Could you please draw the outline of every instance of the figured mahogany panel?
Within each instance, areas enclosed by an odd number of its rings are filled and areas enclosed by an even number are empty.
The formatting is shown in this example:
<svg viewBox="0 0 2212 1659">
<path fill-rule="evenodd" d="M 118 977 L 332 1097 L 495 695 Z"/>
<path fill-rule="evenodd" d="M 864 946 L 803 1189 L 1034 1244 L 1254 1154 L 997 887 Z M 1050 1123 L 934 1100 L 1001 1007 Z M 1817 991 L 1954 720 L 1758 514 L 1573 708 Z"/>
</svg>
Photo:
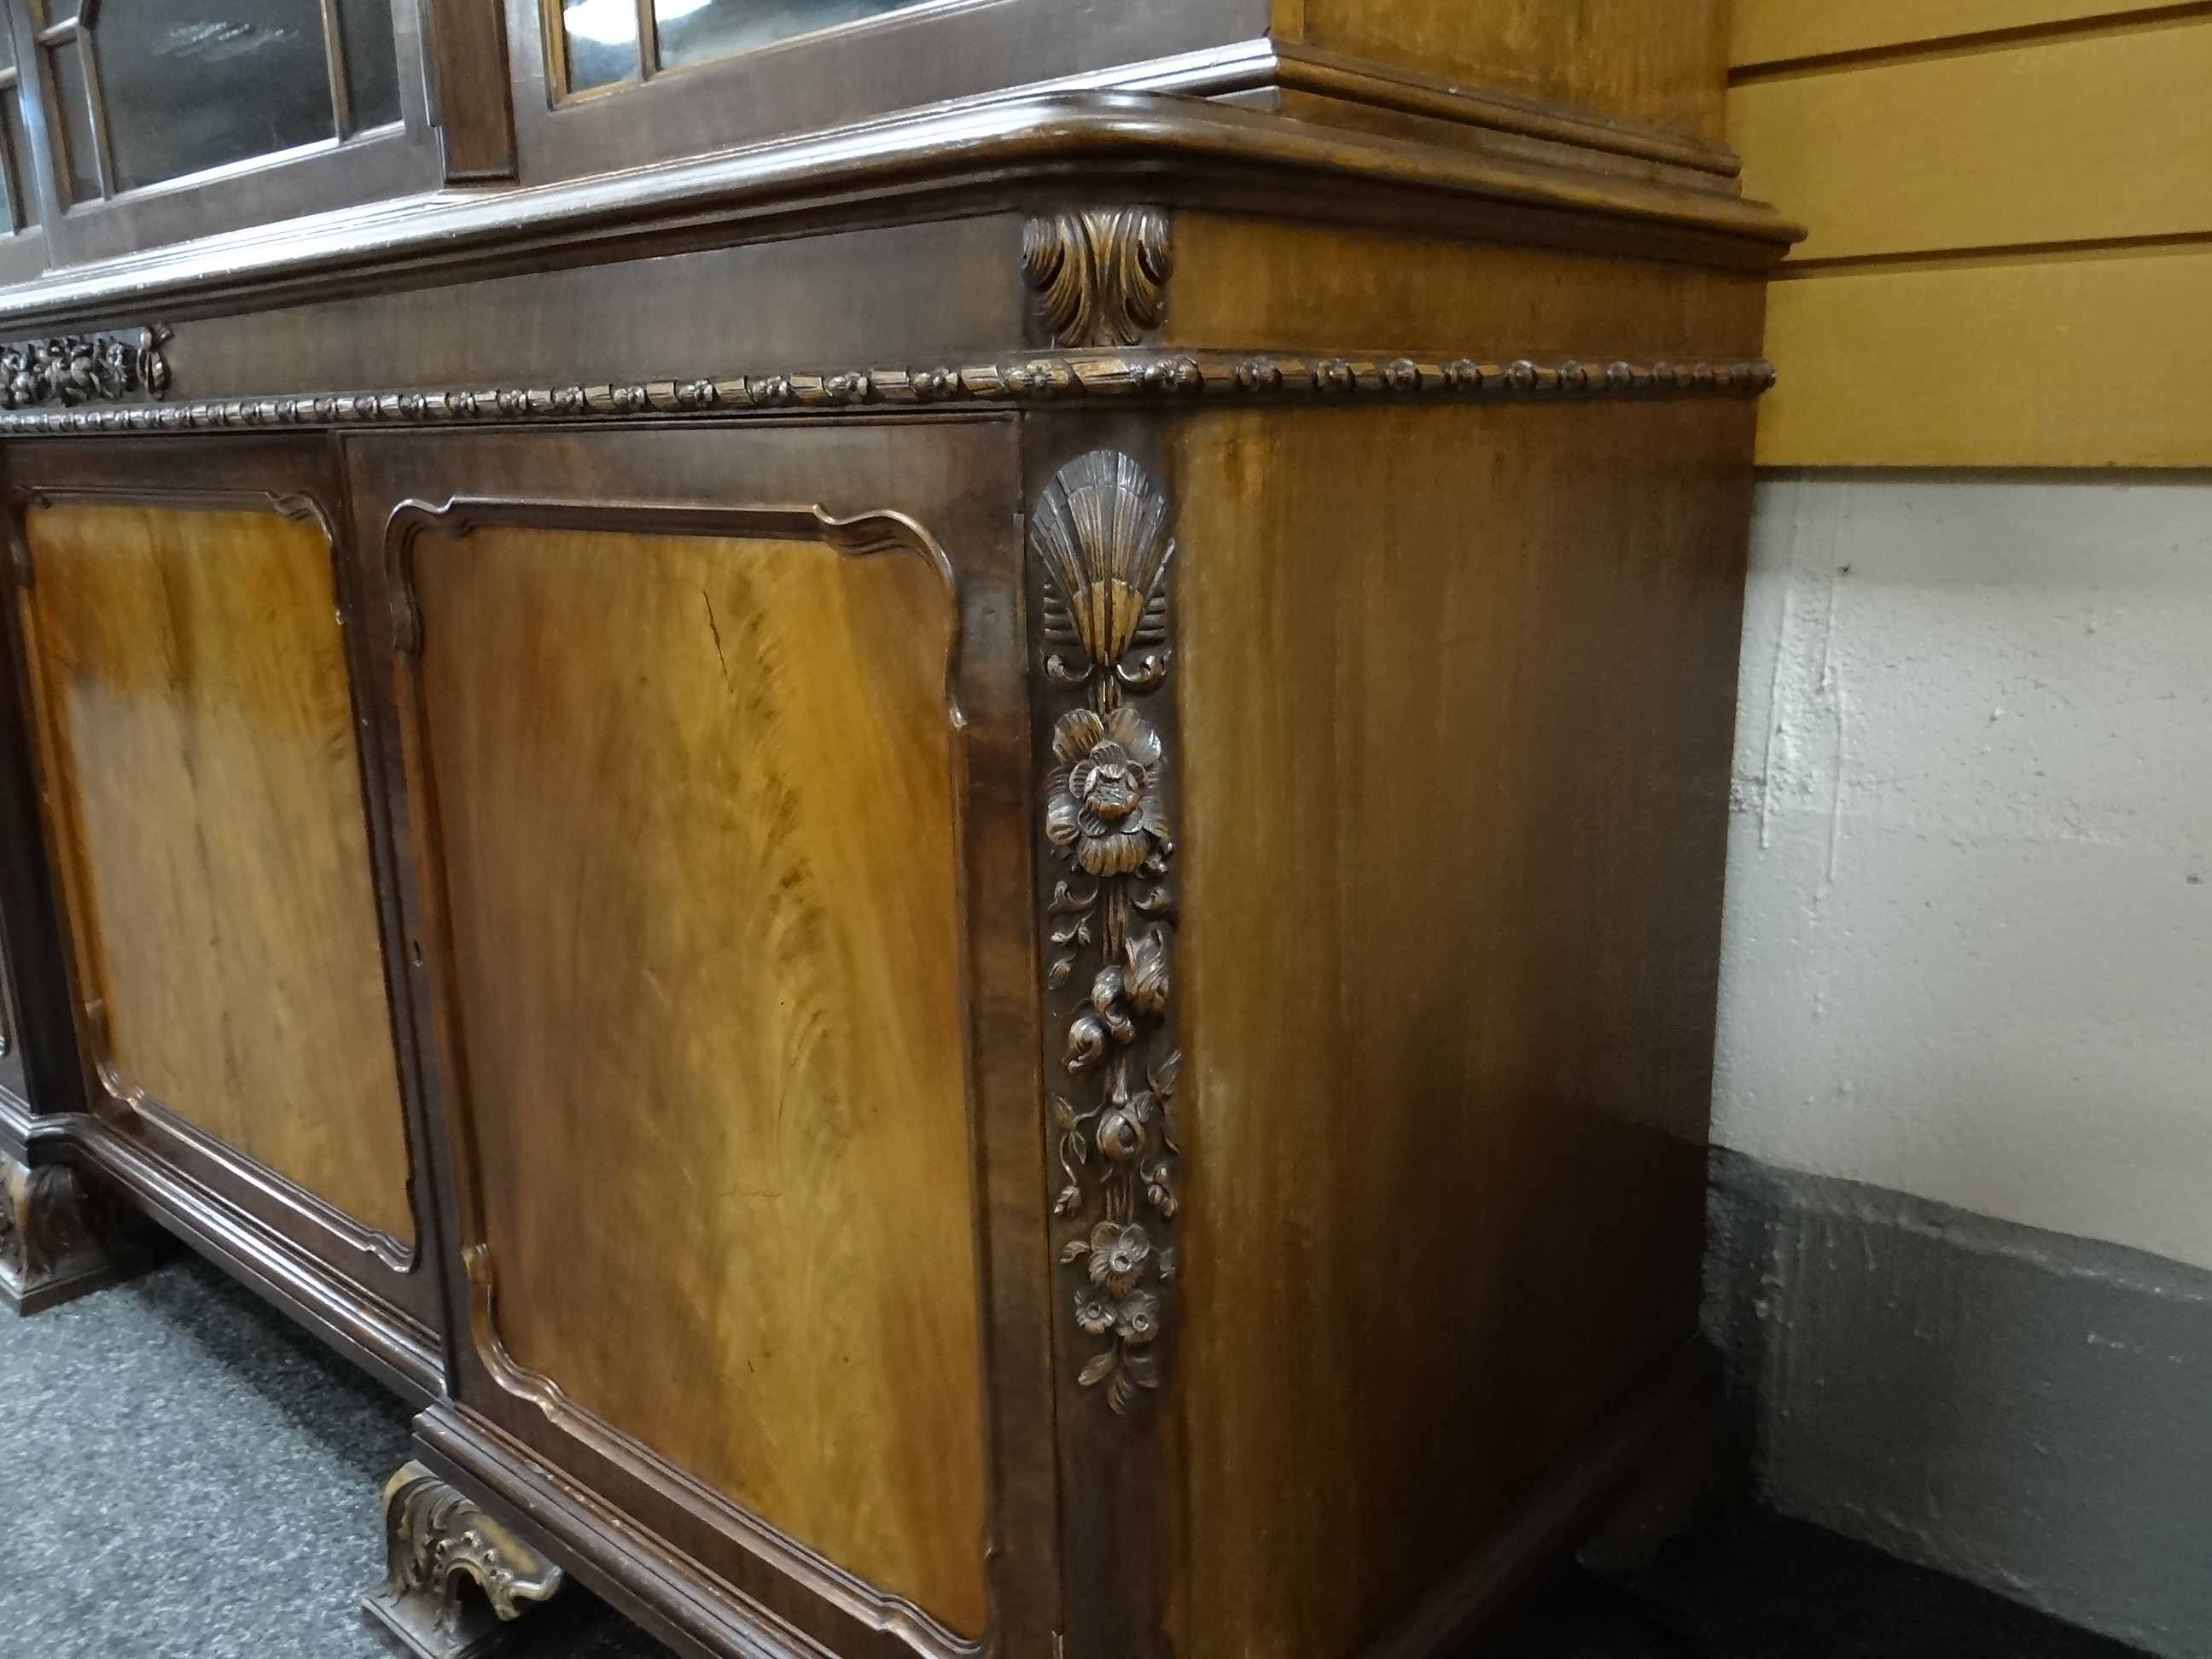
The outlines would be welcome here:
<svg viewBox="0 0 2212 1659">
<path fill-rule="evenodd" d="M 1511 91 L 1719 143 L 1729 44 L 1729 9 L 1723 0 L 1301 0 L 1304 38 L 1313 44 L 1380 62 L 1401 64 L 1480 88 Z"/>
<path fill-rule="evenodd" d="M 985 1620 L 979 1320 L 963 1030 L 952 734 L 945 694 L 955 611 L 944 576 L 912 549 L 848 554 L 823 542 L 503 527 L 416 543 L 414 589 L 422 619 L 421 716 L 444 866 L 459 1047 L 501 1339 L 513 1364 L 851 1572 L 974 1637 Z"/>
<path fill-rule="evenodd" d="M 326 532 L 277 513 L 62 503 L 29 508 L 25 527 L 35 574 L 23 602 L 50 801 L 82 983 L 112 1091 L 150 1100 L 275 1170 L 358 1222 L 412 1245 L 409 1157 L 379 937 L 362 786 Z"/>
<path fill-rule="evenodd" d="M 1753 411 L 1747 403 L 1209 414 L 1182 422 L 1171 451 L 1179 545 L 1184 1292 L 1170 1409 L 1184 1468 L 1170 1625 L 1182 1659 L 1343 1659 L 1499 1528 L 1558 1462 L 1697 1332 L 1705 1160 Z"/>
</svg>

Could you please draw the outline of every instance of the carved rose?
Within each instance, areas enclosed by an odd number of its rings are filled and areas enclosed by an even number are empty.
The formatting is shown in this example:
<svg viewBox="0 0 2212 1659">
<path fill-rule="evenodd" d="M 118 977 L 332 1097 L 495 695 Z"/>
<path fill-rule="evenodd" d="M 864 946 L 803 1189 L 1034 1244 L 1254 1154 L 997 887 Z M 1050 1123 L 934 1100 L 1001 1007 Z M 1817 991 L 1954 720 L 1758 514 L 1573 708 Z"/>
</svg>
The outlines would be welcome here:
<svg viewBox="0 0 2212 1659">
<path fill-rule="evenodd" d="M 1136 871 L 1150 855 L 1155 841 L 1166 838 L 1168 826 L 1156 794 L 1164 750 L 1158 738 L 1134 710 L 1124 704 L 1103 715 L 1086 708 L 1073 709 L 1061 718 L 1054 732 L 1053 751 L 1059 768 L 1049 779 L 1045 833 L 1054 846 L 1071 851 L 1077 864 L 1091 876 L 1116 876 Z"/>
<path fill-rule="evenodd" d="M 1102 1221 L 1094 1230 L 1090 1243 L 1090 1275 L 1093 1284 L 1116 1298 L 1127 1297 L 1136 1286 L 1152 1252 L 1149 1240 L 1142 1226 Z"/>
<path fill-rule="evenodd" d="M 1124 1083 L 1117 1083 L 1113 1097 L 1102 1110 L 1095 1138 L 1100 1152 L 1114 1163 L 1127 1164 L 1139 1157 L 1145 1150 L 1148 1140 L 1146 1127 L 1155 1115 L 1156 1101 L 1148 1092 L 1129 1093 Z"/>
</svg>

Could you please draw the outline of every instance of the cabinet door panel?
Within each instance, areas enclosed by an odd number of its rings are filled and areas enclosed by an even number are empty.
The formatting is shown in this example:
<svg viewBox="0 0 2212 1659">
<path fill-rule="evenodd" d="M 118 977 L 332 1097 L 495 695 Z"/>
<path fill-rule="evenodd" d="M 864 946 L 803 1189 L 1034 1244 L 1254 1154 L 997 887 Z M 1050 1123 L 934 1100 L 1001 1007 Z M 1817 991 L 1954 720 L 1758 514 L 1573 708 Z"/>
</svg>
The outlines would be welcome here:
<svg viewBox="0 0 2212 1659">
<path fill-rule="evenodd" d="M 961 1012 L 953 763 L 945 698 L 953 606 L 942 574 L 910 547 L 859 555 L 822 542 L 493 526 L 414 544 L 425 769 L 437 803 L 456 994 L 501 1340 L 514 1364 L 797 1540 L 970 1637 L 983 1622 L 981 1385 Z"/>
<path fill-rule="evenodd" d="M 450 1161 L 448 1297 L 469 1322 L 454 1354 L 454 1400 L 423 1432 L 463 1473 L 503 1491 L 520 1480 L 518 1449 L 625 1520 L 618 1545 L 597 1522 L 574 1548 L 613 1574 L 653 1539 L 659 1612 L 714 1644 L 775 1630 L 860 1659 L 963 1659 L 994 1632 L 1003 1651 L 1048 1651 L 1060 1617 L 1048 1231 L 1027 793 L 1031 762 L 1021 628 L 1020 444 L 1012 422 L 889 416 L 629 430 L 374 434 L 344 447 L 364 576 L 386 595 L 369 633 L 392 653 L 393 799 L 404 804 L 400 888 L 430 1115 Z"/>
<path fill-rule="evenodd" d="M 24 617 L 52 814 L 94 1044 L 111 1094 L 163 1109 L 270 1169 L 407 1252 L 414 1244 L 406 1137 L 381 961 L 368 843 L 328 534 L 319 523 L 263 511 L 60 501 L 28 507 L 23 529 L 34 573 Z"/>
</svg>

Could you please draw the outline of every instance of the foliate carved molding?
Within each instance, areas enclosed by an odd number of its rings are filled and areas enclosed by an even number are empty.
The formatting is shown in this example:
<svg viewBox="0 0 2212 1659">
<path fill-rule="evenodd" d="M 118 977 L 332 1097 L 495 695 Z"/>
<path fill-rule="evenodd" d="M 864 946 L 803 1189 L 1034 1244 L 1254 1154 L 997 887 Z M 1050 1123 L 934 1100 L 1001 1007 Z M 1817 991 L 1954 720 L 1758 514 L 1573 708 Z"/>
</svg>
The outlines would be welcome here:
<svg viewBox="0 0 2212 1659">
<path fill-rule="evenodd" d="M 418 1659 L 479 1659 L 505 1646 L 511 1622 L 559 1591 L 564 1580 L 561 1568 L 538 1553 L 490 1514 L 419 1463 L 410 1462 L 390 1477 L 382 1493 L 388 1569 L 384 1582 L 362 1600 L 363 1613 Z M 472 1582 L 482 1593 L 480 1599 L 462 1595 L 463 1581 Z"/>
<path fill-rule="evenodd" d="M 48 1163 L 32 1167 L 0 1154 L 0 1297 L 27 1314 L 127 1277 L 146 1263 L 147 1255 L 139 1229 L 109 1191 L 67 1164 Z"/>
<path fill-rule="evenodd" d="M 1054 343 L 1067 348 L 1135 346 L 1160 325 L 1165 314 L 1167 283 L 1173 270 L 1171 222 L 1166 212 L 1151 207 L 1069 211 L 1034 218 L 1026 226 L 1023 254 L 1024 276 L 1040 297 L 1042 319 Z"/>
<path fill-rule="evenodd" d="M 1096 352 L 1018 353 L 988 363 L 541 386 L 346 392 L 58 410 L 0 410 L 0 436 L 26 436 L 295 427 L 389 427 L 587 422 L 800 412 L 829 416 L 913 406 L 1076 404 L 1202 399 L 1379 402 L 1425 400 L 1490 402 L 1757 397 L 1776 383 L 1773 366 L 1759 359 L 1725 362 L 1546 362 L 1202 352 Z"/>
<path fill-rule="evenodd" d="M 74 405 L 163 396 L 170 385 L 170 369 L 162 349 L 172 335 L 167 328 L 151 327 L 119 334 L 72 335 L 0 346 L 0 408 L 20 410 L 55 404 Z"/>
<path fill-rule="evenodd" d="M 1068 464 L 1045 489 L 1030 516 L 1030 543 L 1042 576 L 1042 640 L 1051 756 L 1042 827 L 1050 894 L 1044 900 L 1046 1027 L 1066 1085 L 1048 1093 L 1058 1164 L 1054 1206 L 1076 1327 L 1091 1346 L 1077 1380 L 1121 1413 L 1162 1380 L 1171 1292 L 1177 1279 L 1180 1148 L 1174 1109 L 1180 1064 L 1172 988 L 1175 934 L 1172 730 L 1164 697 L 1171 664 L 1169 576 L 1175 550 L 1166 494 L 1139 463 L 1124 453 L 1099 450 Z"/>
</svg>

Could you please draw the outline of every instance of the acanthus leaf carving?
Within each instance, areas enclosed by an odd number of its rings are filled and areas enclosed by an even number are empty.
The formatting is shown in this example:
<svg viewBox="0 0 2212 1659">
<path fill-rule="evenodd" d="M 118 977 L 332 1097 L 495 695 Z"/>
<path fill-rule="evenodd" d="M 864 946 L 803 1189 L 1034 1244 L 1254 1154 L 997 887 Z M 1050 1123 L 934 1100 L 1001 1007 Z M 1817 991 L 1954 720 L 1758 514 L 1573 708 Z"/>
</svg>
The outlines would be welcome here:
<svg viewBox="0 0 2212 1659">
<path fill-rule="evenodd" d="M 1042 918 L 1046 939 L 1044 988 L 1068 1087 L 1050 1092 L 1048 1105 L 1057 1151 L 1054 1217 L 1070 1229 L 1059 1248 L 1060 1265 L 1071 1272 L 1076 1328 L 1098 1344 L 1076 1376 L 1121 1414 L 1162 1380 L 1176 1248 L 1181 1152 L 1174 1114 L 1180 1059 L 1175 1039 L 1172 754 L 1150 699 L 1166 684 L 1171 660 L 1169 575 L 1175 551 L 1166 494 L 1138 461 L 1119 452 L 1097 451 L 1073 460 L 1048 485 L 1030 520 L 1030 544 L 1042 573 L 1043 679 L 1054 702 L 1042 832 L 1055 872 Z"/>
<path fill-rule="evenodd" d="M 362 1606 L 372 1622 L 395 1637 L 404 1650 L 426 1659 L 455 1659 L 489 1652 L 499 1644 L 501 1628 L 561 1590 L 564 1572 L 485 1510 L 418 1462 L 409 1462 L 387 1480 L 383 1495 L 387 1565 L 385 1581 L 363 1598 Z M 472 1582 L 482 1595 L 469 1599 L 459 1593 L 462 1580 Z"/>
<path fill-rule="evenodd" d="M 1152 207 L 1064 211 L 1032 219 L 1026 227 L 1024 247 L 1024 275 L 1040 296 L 1043 321 L 1054 343 L 1064 347 L 1113 347 L 1139 345 L 1164 319 L 1167 285 L 1173 266 L 1170 220 L 1164 211 Z"/>
</svg>

